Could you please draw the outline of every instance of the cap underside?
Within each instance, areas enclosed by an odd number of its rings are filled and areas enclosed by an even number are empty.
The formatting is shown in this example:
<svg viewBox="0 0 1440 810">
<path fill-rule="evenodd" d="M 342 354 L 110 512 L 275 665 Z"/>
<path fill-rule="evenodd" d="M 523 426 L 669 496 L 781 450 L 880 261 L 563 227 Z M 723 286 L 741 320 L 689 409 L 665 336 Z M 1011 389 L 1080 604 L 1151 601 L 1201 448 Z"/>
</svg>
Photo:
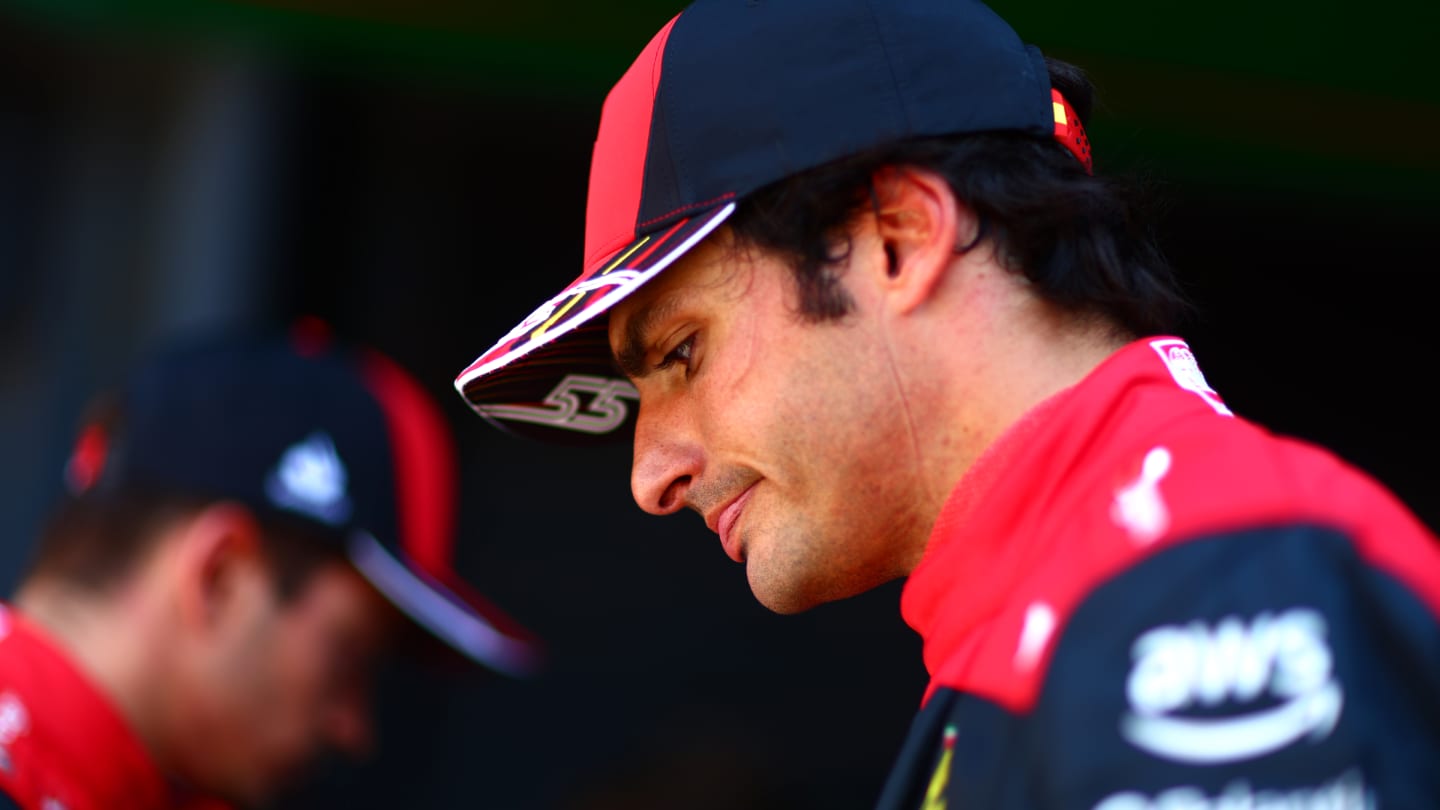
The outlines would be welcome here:
<svg viewBox="0 0 1440 810">
<path fill-rule="evenodd" d="M 411 619 L 466 658 L 507 675 L 521 677 L 532 674 L 539 666 L 539 649 L 533 642 L 507 634 L 498 627 L 503 617 L 487 617 L 462 597 L 439 582 L 424 577 L 411 566 L 406 565 L 369 533 L 358 532 L 350 538 L 348 551 L 351 562 L 371 584 Z"/>
<path fill-rule="evenodd" d="M 675 262 L 723 223 L 736 209 L 733 202 L 676 221 L 663 230 L 637 239 L 547 301 L 459 375 L 454 386 L 477 413 L 503 428 L 524 434 L 540 433 L 547 438 L 585 442 L 610 435 L 629 420 L 631 410 L 625 400 L 638 398 L 632 385 L 620 377 L 611 359 L 605 320 L 598 317 Z"/>
</svg>

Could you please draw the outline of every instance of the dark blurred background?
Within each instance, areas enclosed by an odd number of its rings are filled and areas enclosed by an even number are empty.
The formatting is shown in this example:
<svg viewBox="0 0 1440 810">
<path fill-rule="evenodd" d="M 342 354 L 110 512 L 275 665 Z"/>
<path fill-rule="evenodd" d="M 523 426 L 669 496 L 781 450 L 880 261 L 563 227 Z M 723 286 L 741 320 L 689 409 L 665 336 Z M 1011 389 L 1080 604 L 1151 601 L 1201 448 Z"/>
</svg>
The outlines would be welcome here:
<svg viewBox="0 0 1440 810">
<path fill-rule="evenodd" d="M 281 325 L 305 313 L 327 318 L 342 336 L 381 347 L 416 373 L 452 416 L 465 471 L 461 568 L 480 589 L 549 641 L 553 666 L 534 681 L 442 677 L 401 665 L 386 678 L 379 724 L 384 743 L 368 768 L 328 767 L 285 805 L 310 808 L 451 807 L 575 810 L 667 808 L 869 808 L 925 685 L 918 640 L 897 615 L 900 583 L 793 618 L 766 613 L 697 517 L 647 518 L 628 499 L 628 448 L 585 453 L 508 439 L 471 415 L 450 386 L 459 370 L 579 270 L 589 151 L 605 91 L 680 3 L 277 0 L 11 0 L 0 14 L 0 569 L 8 593 L 44 512 L 60 493 L 60 468 L 85 399 L 153 343 L 213 328 Z M 1238 413 L 1330 447 L 1391 485 L 1432 526 L 1440 523 L 1430 335 L 1440 222 L 1440 96 L 1427 60 L 1440 19 L 1434 4 L 1223 0 L 1204 4 L 995 0 L 1024 38 L 1091 71 L 1102 101 L 1089 126 L 1101 169 L 1144 177 L 1165 200 L 1155 224 L 1206 315 L 1187 333 L 1212 383 Z"/>
</svg>

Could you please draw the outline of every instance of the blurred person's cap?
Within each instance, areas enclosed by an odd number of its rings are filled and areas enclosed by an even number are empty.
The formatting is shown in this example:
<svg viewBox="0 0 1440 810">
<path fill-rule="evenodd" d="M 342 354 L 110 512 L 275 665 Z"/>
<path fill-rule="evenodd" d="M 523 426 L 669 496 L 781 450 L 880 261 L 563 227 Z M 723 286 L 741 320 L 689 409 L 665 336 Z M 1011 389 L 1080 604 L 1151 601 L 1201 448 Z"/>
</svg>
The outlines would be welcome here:
<svg viewBox="0 0 1440 810">
<path fill-rule="evenodd" d="M 175 493 L 240 502 L 262 514 L 278 514 L 297 519 L 335 541 L 358 570 L 408 617 L 463 657 L 507 676 L 524 676 L 536 670 L 542 653 L 537 638 L 468 585 L 453 569 L 458 471 L 450 432 L 435 402 L 405 370 L 379 352 L 337 344 L 319 321 L 305 321 L 290 335 L 218 337 L 178 344 L 152 354 L 125 382 L 111 403 L 119 418 L 91 420 L 82 430 L 65 470 L 68 488 L 77 497 L 129 490 Z"/>
<path fill-rule="evenodd" d="M 1023 42 L 1009 24 L 979 0 L 788 0 L 782 2 L 695 0 L 657 33 L 606 97 L 590 168 L 582 273 L 458 374 L 454 386 L 477 413 L 508 431 L 573 442 L 605 438 L 632 421 L 636 391 L 612 366 L 603 313 L 668 267 L 723 223 L 745 196 L 792 175 L 880 146 L 912 138 L 990 132 L 1017 132 L 1058 141 L 1090 172 L 1091 154 L 1084 130 L 1070 103 L 1051 87 L 1047 64 L 1039 49 Z"/>
</svg>

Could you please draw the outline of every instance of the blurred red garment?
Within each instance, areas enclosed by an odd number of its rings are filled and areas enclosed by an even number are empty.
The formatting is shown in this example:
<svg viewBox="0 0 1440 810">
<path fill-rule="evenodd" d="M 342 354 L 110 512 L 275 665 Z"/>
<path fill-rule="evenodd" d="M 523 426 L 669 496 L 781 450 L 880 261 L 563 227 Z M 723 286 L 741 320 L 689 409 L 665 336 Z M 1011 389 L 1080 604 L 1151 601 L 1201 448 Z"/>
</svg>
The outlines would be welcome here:
<svg viewBox="0 0 1440 810">
<path fill-rule="evenodd" d="M 47 634 L 9 606 L 0 606 L 0 807 L 13 806 L 29 810 L 181 810 L 227 810 L 228 805 L 214 800 L 190 796 L 166 779 L 118 709 Z"/>
</svg>

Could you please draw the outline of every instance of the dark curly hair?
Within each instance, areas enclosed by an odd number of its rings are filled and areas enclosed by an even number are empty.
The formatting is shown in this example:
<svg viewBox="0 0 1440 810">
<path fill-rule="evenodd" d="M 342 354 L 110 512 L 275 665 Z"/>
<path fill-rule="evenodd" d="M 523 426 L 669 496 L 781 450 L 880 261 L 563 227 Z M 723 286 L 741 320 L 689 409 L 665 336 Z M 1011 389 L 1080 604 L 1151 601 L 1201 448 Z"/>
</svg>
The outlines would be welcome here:
<svg viewBox="0 0 1440 810">
<path fill-rule="evenodd" d="M 729 222 L 737 243 L 778 253 L 790 260 L 800 292 L 801 315 L 815 321 L 840 318 L 854 305 L 837 279 L 850 250 L 847 226 L 874 204 L 873 175 L 885 166 L 911 166 L 934 171 L 946 179 L 955 195 L 977 213 L 982 228 L 976 242 L 989 238 L 1006 269 L 1024 274 L 1045 299 L 1075 315 L 1103 317 L 1133 336 L 1176 332 L 1192 310 L 1141 211 L 1148 202 L 1140 184 L 1086 173 L 1074 156 L 1055 140 L 1018 133 L 998 132 L 907 140 L 888 144 L 803 172 L 760 189 L 743 200 Z M 1064 95 L 1083 121 L 1088 119 L 1094 102 L 1093 86 L 1080 68 L 1046 57 L 1052 85 Z M 959 253 L 973 245 L 956 246 Z"/>
</svg>

